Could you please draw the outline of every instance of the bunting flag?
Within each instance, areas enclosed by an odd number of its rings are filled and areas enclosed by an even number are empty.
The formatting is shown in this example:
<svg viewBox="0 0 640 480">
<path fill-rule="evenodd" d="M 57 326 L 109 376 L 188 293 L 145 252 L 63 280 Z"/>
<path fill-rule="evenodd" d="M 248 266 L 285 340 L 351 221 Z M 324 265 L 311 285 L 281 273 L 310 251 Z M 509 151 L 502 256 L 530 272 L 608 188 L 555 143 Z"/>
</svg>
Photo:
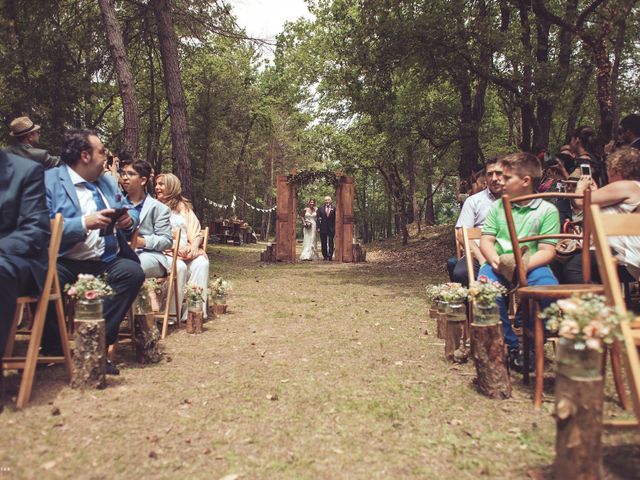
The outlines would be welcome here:
<svg viewBox="0 0 640 480">
<path fill-rule="evenodd" d="M 210 205 L 214 207 L 219 208 L 225 209 L 230 208 L 234 211 L 236 206 L 236 201 L 239 200 L 246 204 L 250 208 L 256 211 L 267 213 L 272 212 L 276 210 L 275 206 L 268 209 L 257 207 L 254 206 L 234 194 L 233 198 L 231 203 L 227 205 L 214 202 L 210 200 L 205 197 L 204 200 Z"/>
</svg>

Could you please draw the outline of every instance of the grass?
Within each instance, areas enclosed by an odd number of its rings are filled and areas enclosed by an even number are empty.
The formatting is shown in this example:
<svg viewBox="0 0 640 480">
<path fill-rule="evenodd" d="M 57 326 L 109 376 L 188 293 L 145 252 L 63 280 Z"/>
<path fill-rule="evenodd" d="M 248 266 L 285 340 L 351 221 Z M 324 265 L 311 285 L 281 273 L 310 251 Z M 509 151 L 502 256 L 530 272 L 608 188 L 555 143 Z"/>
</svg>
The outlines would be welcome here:
<svg viewBox="0 0 640 480">
<path fill-rule="evenodd" d="M 531 468 L 548 469 L 554 458 L 555 425 L 551 413 L 553 397 L 548 391 L 542 412 L 532 411 L 531 390 L 523 388 L 514 374 L 514 396 L 506 401 L 493 401 L 480 396 L 472 386 L 473 365 L 452 366 L 443 360 L 443 344 L 434 337 L 435 325 L 426 315 L 423 293 L 425 285 L 443 277 L 382 262 L 353 265 L 319 262 L 291 265 L 258 263 L 259 247 L 211 247 L 212 274 L 231 280 L 234 286 L 228 314 L 206 323 L 203 335 L 188 335 L 182 330 L 172 332 L 164 342 L 165 360 L 153 366 L 136 365 L 127 346 L 119 350 L 122 375 L 109 378 L 107 390 L 78 392 L 65 386 L 63 372 L 57 367 L 38 371 L 32 403 L 22 412 L 8 407 L 0 417 L 0 478 L 222 478 L 228 475 L 244 478 L 457 478 L 525 478 Z M 607 478 L 632 478 L 640 469 L 619 468 L 621 457 L 629 465 L 640 444 L 635 434 L 605 435 Z M 17 378 L 10 378 L 9 387 L 15 389 Z M 54 406 L 60 409 L 60 415 L 52 415 Z"/>
</svg>

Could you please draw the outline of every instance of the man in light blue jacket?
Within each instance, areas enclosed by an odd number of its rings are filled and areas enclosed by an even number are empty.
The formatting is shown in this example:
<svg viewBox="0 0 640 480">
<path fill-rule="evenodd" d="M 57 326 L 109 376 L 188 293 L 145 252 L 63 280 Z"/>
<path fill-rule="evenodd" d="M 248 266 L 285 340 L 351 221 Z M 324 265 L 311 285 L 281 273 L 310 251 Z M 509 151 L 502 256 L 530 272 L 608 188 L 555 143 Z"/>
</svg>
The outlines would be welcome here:
<svg viewBox="0 0 640 480">
<path fill-rule="evenodd" d="M 138 222 L 139 214 L 121 193 L 113 176 L 103 174 L 106 155 L 104 146 L 98 137 L 90 130 L 71 130 L 66 133 L 61 156 L 64 165 L 45 171 L 46 195 L 50 216 L 60 213 L 64 216 L 63 232 L 57 268 L 61 286 L 74 283 L 80 273 L 98 275 L 106 274 L 108 283 L 114 289 L 114 296 L 104 299 L 106 346 L 112 345 L 117 339 L 119 326 L 145 279 L 137 256 L 128 245 L 127 240 L 135 229 Z M 55 355 L 60 348 L 60 341 L 54 315 L 50 307 L 42 342 L 43 353 Z M 107 374 L 119 374 L 117 368 L 108 362 Z"/>
<path fill-rule="evenodd" d="M 163 252 L 171 249 L 173 241 L 170 220 L 170 208 L 147 194 L 147 186 L 151 177 L 152 171 L 151 165 L 143 160 L 137 160 L 124 166 L 120 174 L 123 187 L 127 193 L 129 200 L 139 213 L 138 239 L 135 248 L 140 260 L 145 276 L 149 278 L 165 276 L 170 267 L 169 261 Z"/>
</svg>

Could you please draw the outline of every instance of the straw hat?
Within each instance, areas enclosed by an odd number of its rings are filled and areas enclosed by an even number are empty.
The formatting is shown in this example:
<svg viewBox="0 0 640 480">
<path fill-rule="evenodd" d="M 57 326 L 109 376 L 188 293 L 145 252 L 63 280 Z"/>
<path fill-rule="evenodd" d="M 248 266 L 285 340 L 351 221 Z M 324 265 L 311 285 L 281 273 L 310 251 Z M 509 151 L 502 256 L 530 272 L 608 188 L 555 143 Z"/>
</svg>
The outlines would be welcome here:
<svg viewBox="0 0 640 480">
<path fill-rule="evenodd" d="M 25 116 L 23 117 L 19 117 L 13 120 L 10 124 L 10 136 L 17 137 L 25 135 L 31 132 L 39 130 L 41 128 L 38 124 L 37 126 L 29 117 Z"/>
</svg>

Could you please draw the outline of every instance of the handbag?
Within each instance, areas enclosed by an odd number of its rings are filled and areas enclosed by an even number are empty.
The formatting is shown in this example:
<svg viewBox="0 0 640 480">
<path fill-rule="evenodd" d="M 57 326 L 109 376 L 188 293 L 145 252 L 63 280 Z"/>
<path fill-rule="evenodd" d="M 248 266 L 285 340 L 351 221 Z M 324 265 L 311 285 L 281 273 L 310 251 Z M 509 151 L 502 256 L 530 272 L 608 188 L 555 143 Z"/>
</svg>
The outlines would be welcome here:
<svg viewBox="0 0 640 480">
<path fill-rule="evenodd" d="M 576 254 L 582 251 L 582 243 L 581 239 L 561 239 L 555 246 L 556 253 L 555 258 L 559 263 L 565 263 Z M 574 234 L 578 235 L 582 233 L 582 222 L 573 222 L 567 219 L 562 227 L 562 233 Z"/>
</svg>

